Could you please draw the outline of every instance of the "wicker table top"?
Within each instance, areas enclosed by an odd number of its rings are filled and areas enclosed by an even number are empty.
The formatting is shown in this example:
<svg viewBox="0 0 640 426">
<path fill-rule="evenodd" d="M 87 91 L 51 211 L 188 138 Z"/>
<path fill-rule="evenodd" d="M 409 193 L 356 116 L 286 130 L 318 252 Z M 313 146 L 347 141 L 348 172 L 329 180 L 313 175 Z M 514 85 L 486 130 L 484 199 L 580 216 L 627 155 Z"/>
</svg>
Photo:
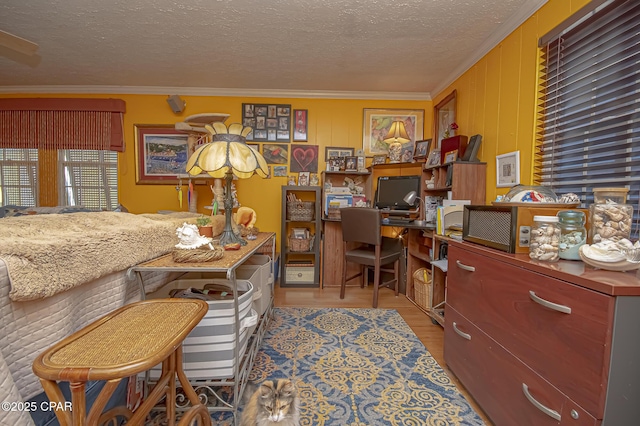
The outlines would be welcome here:
<svg viewBox="0 0 640 426">
<path fill-rule="evenodd" d="M 206 270 L 212 272 L 225 272 L 241 264 L 272 238 L 276 234 L 272 232 L 259 232 L 256 240 L 248 240 L 247 245 L 243 246 L 238 250 L 229 250 L 224 252 L 224 256 L 220 259 L 205 262 L 183 263 L 175 262 L 171 253 L 165 255 L 140 264 L 131 268 L 131 270 L 136 271 L 165 270 L 180 270 L 184 271 L 191 270 Z"/>
<path fill-rule="evenodd" d="M 59 342 L 37 357 L 33 366 L 33 371 L 38 377 L 50 380 L 80 381 L 95 380 L 107 380 L 125 377 L 145 371 L 158 364 L 174 352 L 184 339 L 206 314 L 208 307 L 205 301 L 190 299 L 155 299 L 127 305 L 111 313 Z"/>
</svg>

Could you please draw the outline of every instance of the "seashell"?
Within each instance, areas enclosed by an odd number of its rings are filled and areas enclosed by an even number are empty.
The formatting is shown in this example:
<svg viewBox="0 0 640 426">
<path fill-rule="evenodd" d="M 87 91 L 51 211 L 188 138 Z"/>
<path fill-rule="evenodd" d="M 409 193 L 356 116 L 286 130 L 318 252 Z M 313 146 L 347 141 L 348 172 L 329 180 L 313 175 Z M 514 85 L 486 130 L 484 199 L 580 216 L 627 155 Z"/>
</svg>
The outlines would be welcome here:
<svg viewBox="0 0 640 426">
<path fill-rule="evenodd" d="M 606 223 L 605 226 L 608 227 L 616 229 L 620 228 L 618 222 L 610 221 Z"/>
<path fill-rule="evenodd" d="M 612 237 L 616 234 L 616 230 L 612 228 L 609 228 L 605 227 L 605 229 L 604 227 L 600 233 L 600 236 L 604 238 L 608 238 Z"/>
<path fill-rule="evenodd" d="M 545 253 L 539 257 L 539 260 L 552 261 L 558 259 L 559 256 L 558 253 L 554 252 L 548 252 L 546 253 Z"/>
</svg>

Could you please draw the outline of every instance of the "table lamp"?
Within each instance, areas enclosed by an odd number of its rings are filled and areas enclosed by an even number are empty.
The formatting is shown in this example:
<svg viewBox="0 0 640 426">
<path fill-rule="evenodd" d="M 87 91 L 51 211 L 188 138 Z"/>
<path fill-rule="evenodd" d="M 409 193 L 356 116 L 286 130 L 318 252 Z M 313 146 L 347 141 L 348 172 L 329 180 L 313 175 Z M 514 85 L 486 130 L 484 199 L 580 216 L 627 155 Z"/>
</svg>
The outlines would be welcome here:
<svg viewBox="0 0 640 426">
<path fill-rule="evenodd" d="M 419 203 L 422 201 L 424 205 L 424 201 L 420 198 L 416 192 L 417 191 L 411 191 L 405 195 L 403 199 L 403 201 L 412 206 L 413 206 L 416 201 L 418 201 L 418 209 L 420 209 Z M 423 213 L 424 207 L 423 210 L 419 210 L 419 220 L 422 221 L 423 219 Z"/>
<path fill-rule="evenodd" d="M 221 121 L 204 127 L 212 134 L 212 141 L 203 145 L 196 150 L 187 161 L 186 172 L 191 175 L 198 175 L 204 172 L 215 178 L 224 178 L 226 183 L 226 191 L 224 200 L 225 214 L 225 226 L 219 242 L 224 246 L 228 244 L 238 243 L 246 246 L 246 241 L 235 234 L 232 227 L 232 219 L 233 201 L 231 184 L 234 176 L 242 179 L 249 178 L 255 174 L 263 178 L 268 177 L 268 166 L 262 155 L 254 149 L 247 145 L 245 137 L 253 130 L 238 123 L 231 124 L 228 129 Z"/>
<path fill-rule="evenodd" d="M 382 140 L 389 145 L 389 158 L 391 163 L 397 163 L 401 161 L 402 144 L 408 142 L 411 140 L 408 135 L 403 121 L 398 120 L 393 122 L 386 137 Z"/>
</svg>

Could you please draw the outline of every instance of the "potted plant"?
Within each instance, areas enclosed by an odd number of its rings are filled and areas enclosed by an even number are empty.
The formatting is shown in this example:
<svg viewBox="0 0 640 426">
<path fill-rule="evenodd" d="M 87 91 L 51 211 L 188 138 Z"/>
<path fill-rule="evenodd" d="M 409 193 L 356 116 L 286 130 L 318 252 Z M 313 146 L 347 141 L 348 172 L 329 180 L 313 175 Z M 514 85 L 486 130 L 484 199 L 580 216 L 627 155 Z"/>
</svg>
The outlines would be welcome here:
<svg viewBox="0 0 640 426">
<path fill-rule="evenodd" d="M 199 234 L 202 236 L 211 238 L 213 235 L 212 229 L 212 225 L 210 217 L 204 215 L 196 219 L 196 224 L 198 227 Z"/>
</svg>

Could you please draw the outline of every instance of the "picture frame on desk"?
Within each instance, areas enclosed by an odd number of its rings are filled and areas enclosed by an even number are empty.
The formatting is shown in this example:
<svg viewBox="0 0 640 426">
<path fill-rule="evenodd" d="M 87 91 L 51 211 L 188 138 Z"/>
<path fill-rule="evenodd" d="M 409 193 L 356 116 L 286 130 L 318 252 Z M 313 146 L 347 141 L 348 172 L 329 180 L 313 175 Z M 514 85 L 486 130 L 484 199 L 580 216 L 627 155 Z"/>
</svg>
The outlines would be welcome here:
<svg viewBox="0 0 640 426">
<path fill-rule="evenodd" d="M 374 155 L 372 161 L 372 165 L 385 164 L 386 162 L 386 158 L 387 156 L 383 154 L 379 155 Z"/>
<path fill-rule="evenodd" d="M 458 156 L 458 151 L 457 149 L 445 153 L 444 162 L 444 164 L 448 164 L 453 162 L 457 160 Z"/>
<path fill-rule="evenodd" d="M 415 150 L 413 158 L 416 160 L 426 159 L 429 152 L 432 139 L 428 139 L 420 141 L 416 141 Z"/>
<path fill-rule="evenodd" d="M 429 155 L 429 156 L 424 166 L 431 167 L 439 166 L 441 161 L 441 153 L 439 149 L 434 149 Z"/>
<path fill-rule="evenodd" d="M 348 156 L 346 157 L 345 158 L 345 166 L 344 170 L 348 172 L 354 172 L 358 171 L 358 158 L 354 156 Z"/>
</svg>

